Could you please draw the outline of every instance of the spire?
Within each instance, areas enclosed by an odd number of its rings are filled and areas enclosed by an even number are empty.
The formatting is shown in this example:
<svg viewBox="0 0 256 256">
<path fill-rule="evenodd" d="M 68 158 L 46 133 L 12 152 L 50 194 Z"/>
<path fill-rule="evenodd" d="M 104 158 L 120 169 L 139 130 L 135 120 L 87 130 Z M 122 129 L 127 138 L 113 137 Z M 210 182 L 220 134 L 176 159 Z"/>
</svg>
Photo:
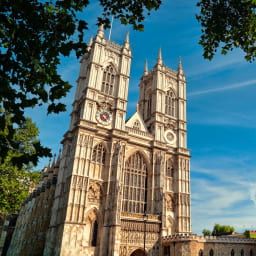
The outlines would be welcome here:
<svg viewBox="0 0 256 256">
<path fill-rule="evenodd" d="M 183 74 L 184 74 L 181 61 L 181 57 L 179 57 L 179 62 L 178 69 L 178 73 Z"/>
<path fill-rule="evenodd" d="M 126 38 L 125 39 L 125 43 L 128 43 L 129 45 L 129 31 L 127 31 Z"/>
<path fill-rule="evenodd" d="M 143 75 L 147 75 L 148 73 L 148 63 L 146 58 L 145 65 Z"/>
<path fill-rule="evenodd" d="M 92 46 L 93 38 L 92 34 L 91 36 L 87 47 L 87 51 L 91 51 L 90 50 Z"/>
<path fill-rule="evenodd" d="M 123 47 L 124 48 L 130 49 L 129 36 L 129 31 L 127 31 L 126 37 L 124 42 Z"/>
<path fill-rule="evenodd" d="M 163 64 L 162 56 L 161 52 L 161 48 L 160 46 L 157 60 L 157 64 Z"/>
<path fill-rule="evenodd" d="M 104 37 L 104 27 L 102 23 L 99 27 L 97 34 L 98 35 L 95 37 L 99 38 L 97 37 L 102 38 Z"/>
</svg>

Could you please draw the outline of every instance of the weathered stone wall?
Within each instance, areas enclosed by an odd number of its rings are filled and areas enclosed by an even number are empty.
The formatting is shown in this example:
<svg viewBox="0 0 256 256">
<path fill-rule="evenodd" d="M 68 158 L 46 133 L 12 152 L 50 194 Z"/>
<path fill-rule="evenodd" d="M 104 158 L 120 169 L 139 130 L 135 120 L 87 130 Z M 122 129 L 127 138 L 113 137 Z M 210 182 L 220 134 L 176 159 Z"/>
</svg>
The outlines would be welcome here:
<svg viewBox="0 0 256 256">
<path fill-rule="evenodd" d="M 234 236 L 218 237 L 203 237 L 195 235 L 190 235 L 186 236 L 175 236 L 165 237 L 163 240 L 163 247 L 170 247 L 170 254 L 164 254 L 164 249 L 162 256 L 202 256 L 198 253 L 202 252 L 204 256 L 209 255 L 212 249 L 214 256 L 230 256 L 233 249 L 235 254 L 239 256 L 243 255 L 246 256 L 251 256 L 256 255 L 256 239 L 238 238 Z"/>
</svg>

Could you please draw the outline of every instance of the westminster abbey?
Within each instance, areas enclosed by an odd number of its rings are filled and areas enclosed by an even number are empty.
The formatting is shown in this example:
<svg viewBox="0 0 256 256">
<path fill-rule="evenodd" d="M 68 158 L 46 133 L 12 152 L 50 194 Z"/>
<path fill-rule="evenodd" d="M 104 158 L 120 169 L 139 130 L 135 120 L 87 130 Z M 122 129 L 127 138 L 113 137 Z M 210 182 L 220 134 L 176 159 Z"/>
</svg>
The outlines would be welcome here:
<svg viewBox="0 0 256 256">
<path fill-rule="evenodd" d="M 122 46 L 106 40 L 102 25 L 96 35 L 88 44 L 88 50 L 81 60 L 81 64 L 69 127 L 63 138 L 63 151 L 55 161 L 44 170 L 39 184 L 21 208 L 9 250 L 7 255 L 84 256 L 122 256 L 157 255 L 170 255 L 170 247 L 163 248 L 163 237 L 188 237 L 191 233 L 190 198 L 190 154 L 187 148 L 186 95 L 186 81 L 180 60 L 176 72 L 164 65 L 160 49 L 154 68 L 149 72 L 146 62 L 139 86 L 139 99 L 136 112 L 126 121 L 128 91 L 132 56 L 128 33 Z"/>
</svg>

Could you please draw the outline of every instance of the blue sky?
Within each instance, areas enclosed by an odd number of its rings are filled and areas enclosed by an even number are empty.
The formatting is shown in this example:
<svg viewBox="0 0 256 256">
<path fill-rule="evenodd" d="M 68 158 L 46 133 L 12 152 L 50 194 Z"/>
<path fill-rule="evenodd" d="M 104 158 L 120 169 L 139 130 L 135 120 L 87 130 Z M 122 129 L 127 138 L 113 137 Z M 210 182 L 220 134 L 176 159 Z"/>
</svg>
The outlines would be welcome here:
<svg viewBox="0 0 256 256">
<path fill-rule="evenodd" d="M 133 31 L 131 27 L 122 25 L 116 20 L 114 21 L 111 40 L 122 44 L 125 38 L 126 32 L 130 30 L 130 42 L 133 56 L 129 89 L 128 117 L 134 113 L 138 97 L 138 84 L 144 68 L 145 59 L 147 58 L 150 70 L 155 63 L 159 47 L 161 47 L 164 64 L 173 69 L 177 69 L 179 56 L 181 56 L 183 68 L 187 78 L 188 147 L 192 155 L 191 164 L 192 232 L 200 234 L 203 228 L 211 229 L 215 223 L 233 225 L 238 232 L 247 229 L 256 229 L 255 217 L 256 213 L 256 105 L 255 97 L 256 93 L 256 63 L 251 64 L 246 62 L 241 51 L 236 50 L 225 56 L 217 54 L 212 61 L 204 60 L 202 56 L 202 48 L 198 44 L 200 36 L 200 26 L 195 19 L 196 7 L 196 1 L 192 0 L 169 1 L 165 0 L 160 9 L 149 16 L 144 23 L 146 31 L 142 32 Z M 28 112 L 40 129 L 40 138 L 43 144 L 53 149 L 53 152 L 58 152 L 63 135 L 68 128 L 72 103 L 79 70 L 79 62 L 73 54 L 67 58 L 63 58 L 59 69 L 64 79 L 68 80 L 74 87 L 64 101 L 68 105 L 67 112 L 56 115 L 46 116 L 45 107 L 33 109 Z M 96 0 L 85 10 L 84 17 L 89 23 L 89 29 L 85 35 L 85 39 L 88 43 L 90 35 L 97 33 L 96 18 L 99 14 L 99 7 Z M 41 168 L 48 163 L 49 159 L 42 159 L 37 168 Z M 109 35 L 107 30 L 104 35 Z"/>
</svg>

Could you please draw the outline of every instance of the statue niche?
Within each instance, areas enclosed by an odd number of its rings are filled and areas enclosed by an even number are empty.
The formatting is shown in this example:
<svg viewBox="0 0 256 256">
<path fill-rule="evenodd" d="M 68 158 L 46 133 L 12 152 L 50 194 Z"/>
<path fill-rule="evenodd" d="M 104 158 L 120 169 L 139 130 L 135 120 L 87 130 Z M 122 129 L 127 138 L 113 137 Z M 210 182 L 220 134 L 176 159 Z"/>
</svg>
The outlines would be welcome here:
<svg viewBox="0 0 256 256">
<path fill-rule="evenodd" d="M 96 204 L 100 203 L 102 196 L 102 192 L 101 185 L 97 183 L 91 183 L 88 192 L 88 201 L 92 203 L 98 203 Z"/>
</svg>

